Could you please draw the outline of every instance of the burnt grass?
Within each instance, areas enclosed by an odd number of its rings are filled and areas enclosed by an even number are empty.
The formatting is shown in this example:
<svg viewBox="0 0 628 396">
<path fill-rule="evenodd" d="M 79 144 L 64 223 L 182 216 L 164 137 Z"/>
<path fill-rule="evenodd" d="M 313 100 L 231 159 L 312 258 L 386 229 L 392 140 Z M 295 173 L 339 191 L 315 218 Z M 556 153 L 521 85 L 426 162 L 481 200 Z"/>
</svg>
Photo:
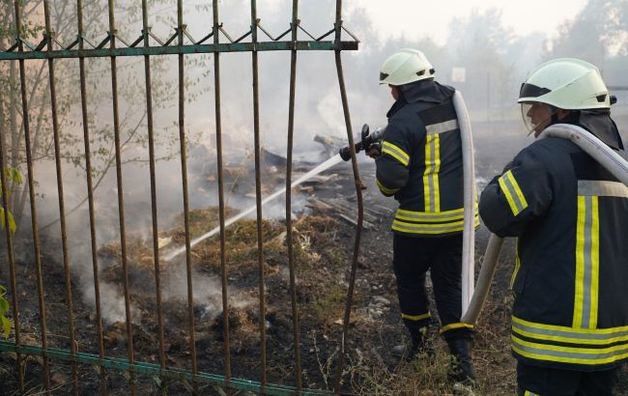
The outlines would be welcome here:
<svg viewBox="0 0 628 396">
<path fill-rule="evenodd" d="M 242 220 L 225 231 L 225 279 L 227 283 L 229 312 L 226 322 L 222 310 L 221 280 L 222 276 L 220 238 L 213 237 L 196 246 L 191 255 L 195 299 L 190 311 L 185 287 L 187 278 L 185 254 L 169 262 L 160 261 L 164 331 L 163 348 L 166 367 L 192 370 L 189 317 L 193 316 L 197 367 L 200 372 L 225 375 L 225 328 L 227 322 L 231 377 L 261 381 L 264 367 L 268 383 L 296 386 L 295 331 L 299 334 L 303 388 L 333 390 L 341 342 L 342 324 L 356 233 L 355 227 L 336 216 L 311 211 L 294 215 L 292 233 L 298 328 L 294 327 L 286 228 L 284 220 L 264 220 L 262 224 L 265 316 L 260 315 L 260 271 L 258 258 L 257 225 L 254 220 Z M 425 356 L 409 363 L 401 361 L 391 353 L 392 348 L 405 340 L 405 333 L 398 310 L 395 281 L 391 266 L 392 242 L 389 211 L 395 203 L 380 196 L 374 184 L 372 163 L 361 164 L 365 207 L 378 208 L 381 217 L 362 232 L 342 379 L 342 391 L 350 394 L 377 395 L 438 395 L 459 394 L 447 380 L 448 354 L 435 322 L 430 328 L 429 336 L 436 347 L 436 356 L 431 359 Z M 514 261 L 514 241 L 506 240 L 490 293 L 476 327 L 473 356 L 478 379 L 475 395 L 516 394 L 515 363 L 510 353 L 510 308 L 512 301 L 509 283 Z M 134 360 L 160 364 L 160 342 L 151 241 L 131 235 L 127 243 L 129 293 L 133 314 L 132 327 Z M 69 320 L 63 266 L 54 252 L 59 242 L 42 236 L 42 257 L 49 346 L 69 350 Z M 20 337 L 23 344 L 41 345 L 41 337 L 35 267 L 30 255 L 17 255 Z M 99 353 L 95 308 L 75 290 L 72 299 L 76 344 L 80 352 Z M 91 364 L 78 364 L 77 371 L 80 394 L 96 394 L 102 382 L 110 394 L 129 395 L 129 375 L 111 370 L 101 373 Z M 119 241 L 99 247 L 100 281 L 113 285 L 121 296 L 124 282 Z M 350 167 L 342 164 L 328 172 L 340 175 L 335 182 L 313 188 L 317 198 L 342 197 L 354 205 L 356 199 Z M 138 375 L 134 380 L 137 394 L 186 394 L 194 390 L 189 382 Z M 103 322 L 104 355 L 124 359 L 128 357 L 128 340 L 125 320 Z M 15 354 L 3 352 L 0 356 L 0 395 L 19 394 Z M 43 391 L 44 361 L 39 357 L 22 357 L 27 395 Z M 72 364 L 49 360 L 51 386 L 55 394 L 72 393 Z M 217 208 L 195 209 L 190 214 L 190 230 L 193 238 L 218 225 Z M 164 252 L 185 242 L 183 227 L 176 227 L 159 234 L 165 243 Z M 483 227 L 476 233 L 476 262 L 480 262 L 489 235 Z M 628 394 L 628 373 L 624 367 L 616 394 Z M 477 165 L 489 174 L 506 162 L 499 160 Z M 221 389 L 201 383 L 197 389 L 200 394 L 222 394 Z M 266 336 L 266 365 L 262 367 L 261 328 Z M 2 279 L 8 279 L 8 270 L 2 269 Z M 236 211 L 227 208 L 227 217 Z"/>
</svg>

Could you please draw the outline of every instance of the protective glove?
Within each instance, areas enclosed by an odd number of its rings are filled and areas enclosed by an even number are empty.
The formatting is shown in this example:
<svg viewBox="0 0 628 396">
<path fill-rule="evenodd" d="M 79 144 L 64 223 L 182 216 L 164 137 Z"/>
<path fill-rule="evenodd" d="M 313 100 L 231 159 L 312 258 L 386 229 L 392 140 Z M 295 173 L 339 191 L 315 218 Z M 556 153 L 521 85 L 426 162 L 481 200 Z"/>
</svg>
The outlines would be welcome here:
<svg viewBox="0 0 628 396">
<path fill-rule="evenodd" d="M 382 142 L 383 141 L 379 140 L 372 143 L 371 144 L 366 151 L 365 151 L 368 156 L 374 159 L 380 156 L 381 154 L 382 146 Z"/>
</svg>

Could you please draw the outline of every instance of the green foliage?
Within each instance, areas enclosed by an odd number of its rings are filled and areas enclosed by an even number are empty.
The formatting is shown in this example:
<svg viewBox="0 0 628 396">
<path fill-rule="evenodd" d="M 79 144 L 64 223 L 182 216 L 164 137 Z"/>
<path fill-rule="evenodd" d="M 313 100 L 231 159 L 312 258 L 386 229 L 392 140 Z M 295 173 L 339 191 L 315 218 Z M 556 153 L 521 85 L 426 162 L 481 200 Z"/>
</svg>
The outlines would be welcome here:
<svg viewBox="0 0 628 396">
<path fill-rule="evenodd" d="M 87 107 L 86 121 L 89 132 L 91 174 L 95 190 L 101 186 L 106 176 L 115 166 L 115 129 L 109 112 L 112 107 L 111 63 L 89 57 L 85 62 L 86 103 Z M 147 112 L 145 95 L 144 62 L 142 57 L 119 59 L 117 66 L 118 75 L 119 127 L 120 149 L 124 152 L 121 163 L 148 164 Z M 79 66 L 77 62 L 59 60 L 54 62 L 55 80 L 55 98 L 61 160 L 75 168 L 77 175 L 86 170 L 86 159 L 83 124 L 81 91 L 76 89 L 80 84 Z M 50 161 L 55 158 L 54 127 L 51 112 L 51 90 L 47 62 L 29 61 L 25 71 L 29 86 L 26 101 L 30 122 L 30 147 L 32 156 L 38 161 Z M 22 108 L 18 62 L 0 62 L 0 85 L 3 89 L 0 99 L 0 128 L 5 138 L 5 163 L 17 168 L 24 166 L 26 162 L 24 131 L 24 112 Z M 178 85 L 168 77 L 173 63 L 168 57 L 152 57 L 151 62 L 153 111 L 167 113 L 176 109 Z M 56 42 L 66 45 L 76 40 L 77 11 L 70 0 L 58 0 L 51 9 L 50 30 L 54 32 Z M 20 39 L 29 45 L 41 42 L 45 31 L 42 2 L 37 0 L 18 0 L 21 17 Z M 108 2 L 85 0 L 81 6 L 84 28 L 83 37 L 90 42 L 100 42 L 110 30 L 106 16 Z M 169 160 L 179 152 L 177 125 L 164 125 L 168 122 L 156 116 L 153 134 L 156 161 Z M 142 27 L 140 2 L 130 2 L 123 7 L 117 6 L 118 34 L 128 39 L 140 35 Z M 14 0 L 0 0 L 0 51 L 6 51 L 16 41 L 15 6 Z M 13 183 L 8 188 L 12 193 L 11 214 L 18 226 L 23 217 L 28 195 L 28 186 Z M 188 77 L 185 83 L 188 88 L 186 100 L 191 101 L 200 89 L 196 79 Z M 199 60 L 186 60 L 186 71 L 194 68 L 205 71 L 206 63 Z M 150 10 L 154 13 L 163 0 L 149 0 Z M 68 208 L 68 215 L 87 201 L 86 196 L 73 208 Z M 198 130 L 187 132 L 191 140 L 197 140 Z M 47 185 L 51 180 L 39 180 Z M 190 77 L 199 73 L 189 72 Z"/>
<path fill-rule="evenodd" d="M 15 220 L 11 212 L 8 212 L 7 215 L 8 215 L 9 231 L 12 233 L 14 233 L 16 229 L 16 225 Z M 5 219 L 5 212 L 4 208 L 0 205 L 0 224 L 4 230 L 6 228 Z"/>
<path fill-rule="evenodd" d="M 18 185 L 23 183 L 23 178 L 21 173 L 15 168 L 8 167 L 4 169 L 6 181 L 13 185 Z M 8 228 L 11 233 L 14 233 L 16 229 L 16 223 L 12 213 L 9 211 L 7 211 L 7 216 L 5 216 L 5 208 L 2 206 L 0 206 L 0 225 L 2 229 L 6 229 L 5 219 L 8 217 Z M 7 188 L 7 200 L 8 200 L 10 193 L 11 188 Z M 2 192 L 0 188 L 0 196 L 1 198 Z M 1 180 L 0 182 L 0 186 L 1 188 Z"/>
<path fill-rule="evenodd" d="M 6 316 L 6 314 L 9 310 L 9 302 L 5 299 L 6 289 L 0 285 L 0 334 L 7 338 L 10 334 L 12 322 Z M 6 167 L 4 170 L 6 181 L 14 185 L 18 185 L 23 183 L 23 178 L 19 170 L 11 167 Z M 14 233 L 16 229 L 16 223 L 11 212 L 7 210 L 5 217 L 5 208 L 0 205 L 0 224 L 4 230 L 6 227 L 5 220 L 8 216 L 8 228 L 9 232 Z M 0 198 L 2 194 L 1 183 L 0 180 Z M 7 189 L 7 196 L 9 194 L 10 189 Z"/>
<path fill-rule="evenodd" d="M 11 320 L 6 317 L 6 313 L 8 312 L 9 308 L 9 303 L 5 297 L 6 293 L 6 289 L 2 286 L 0 286 L 0 331 L 2 335 L 7 339 L 9 335 L 11 330 L 11 324 L 12 326 Z"/>
</svg>

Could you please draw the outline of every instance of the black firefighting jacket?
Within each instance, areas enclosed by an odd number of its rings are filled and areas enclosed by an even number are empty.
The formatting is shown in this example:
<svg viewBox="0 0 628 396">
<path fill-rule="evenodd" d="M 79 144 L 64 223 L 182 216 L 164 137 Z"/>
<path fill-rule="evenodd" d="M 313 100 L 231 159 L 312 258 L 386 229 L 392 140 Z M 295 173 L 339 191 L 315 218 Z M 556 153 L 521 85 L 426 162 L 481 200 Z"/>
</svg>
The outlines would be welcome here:
<svg viewBox="0 0 628 396">
<path fill-rule="evenodd" d="M 597 371 L 613 367 L 628 358 L 628 189 L 593 159 L 569 140 L 557 138 L 542 138 L 522 150 L 506 168 L 503 174 L 493 179 L 481 194 L 480 214 L 487 227 L 498 236 L 518 236 L 517 255 L 512 287 L 515 295 L 512 318 L 512 351 L 518 360 L 528 364 L 584 371 Z M 615 150 L 623 147 L 615 125 L 608 113 L 592 114 L 577 122 Z"/>
<path fill-rule="evenodd" d="M 388 121 L 382 143 L 382 155 L 376 159 L 376 183 L 381 192 L 387 196 L 393 196 L 400 203 L 391 228 L 395 233 L 412 236 L 440 236 L 462 232 L 464 212 L 463 195 L 463 171 L 460 132 L 456 113 L 453 104 L 454 88 L 441 85 L 433 80 L 425 80 L 403 86 L 402 96 L 394 104 L 387 115 Z M 476 214 L 476 224 L 480 223 Z"/>
</svg>

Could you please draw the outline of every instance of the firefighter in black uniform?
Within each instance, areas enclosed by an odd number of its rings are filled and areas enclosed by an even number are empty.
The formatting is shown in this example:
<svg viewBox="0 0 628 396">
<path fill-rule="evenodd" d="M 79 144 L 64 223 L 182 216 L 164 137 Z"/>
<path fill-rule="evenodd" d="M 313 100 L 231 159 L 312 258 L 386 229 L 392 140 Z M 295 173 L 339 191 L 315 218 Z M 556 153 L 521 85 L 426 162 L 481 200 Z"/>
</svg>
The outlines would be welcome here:
<svg viewBox="0 0 628 396">
<path fill-rule="evenodd" d="M 628 358 L 628 205 L 628 188 L 572 142 L 566 139 L 547 137 L 536 141 L 522 150 L 504 170 L 503 174 L 493 179 L 481 194 L 480 214 L 487 227 L 498 236 L 518 236 L 516 261 L 512 279 L 512 288 L 515 296 L 512 315 L 512 351 L 517 360 L 518 391 L 520 395 L 611 395 L 620 365 Z M 557 59 L 539 66 L 522 85 L 519 99 L 526 124 L 537 137 L 550 125 L 558 123 L 578 125 L 615 150 L 624 150 L 616 125 L 610 116 L 611 98 L 597 68 L 589 63 L 574 59 Z"/>
<path fill-rule="evenodd" d="M 381 69 L 380 83 L 389 85 L 395 102 L 387 115 L 388 121 L 380 147 L 370 150 L 369 154 L 376 159 L 376 184 L 385 196 L 393 196 L 400 203 L 392 224 L 393 236 L 393 264 L 402 319 L 410 334 L 411 343 L 405 348 L 406 359 L 411 360 L 419 352 L 433 353 L 426 341 L 426 331 L 431 318 L 425 286 L 426 271 L 430 271 L 441 328 L 440 332 L 448 343 L 453 358 L 449 375 L 454 381 L 471 382 L 475 377 L 470 355 L 470 344 L 473 326 L 461 321 L 461 270 L 463 215 L 463 174 L 460 132 L 453 102 L 454 89 L 434 81 L 434 70 L 422 52 L 405 48 L 386 60 Z"/>
</svg>

